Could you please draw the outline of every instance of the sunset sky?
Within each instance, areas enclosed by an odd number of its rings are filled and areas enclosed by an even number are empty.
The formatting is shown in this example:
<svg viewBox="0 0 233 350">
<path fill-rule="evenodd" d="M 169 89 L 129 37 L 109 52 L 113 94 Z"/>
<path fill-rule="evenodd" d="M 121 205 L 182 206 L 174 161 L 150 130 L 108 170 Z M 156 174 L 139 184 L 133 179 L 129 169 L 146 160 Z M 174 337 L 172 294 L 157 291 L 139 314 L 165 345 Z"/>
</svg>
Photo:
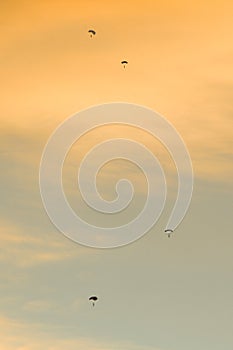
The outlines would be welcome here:
<svg viewBox="0 0 233 350">
<path fill-rule="evenodd" d="M 63 0 L 31 1 L 10 0 L 1 2 L 0 21 L 1 25 L 0 38 L 1 113 L 0 136 L 1 179 L 0 254 L 0 349 L 5 350 L 192 350 L 231 350 L 233 346 L 233 306 L 232 302 L 233 282 L 232 234 L 233 156 L 232 90 L 233 82 L 233 5 L 229 0 L 203 1 L 165 0 L 123 1 L 85 0 L 67 1 Z M 53 226 L 44 209 L 39 190 L 39 164 L 44 147 L 53 130 L 68 117 L 85 108 L 108 102 L 128 102 L 149 107 L 164 116 L 180 133 L 191 155 L 194 173 L 194 193 L 188 213 L 170 240 L 164 235 L 163 230 L 172 208 L 171 195 L 168 199 L 164 212 L 155 227 L 139 240 L 121 248 L 103 250 L 84 247 L 67 239 Z M 111 200 L 114 196 L 114 182 L 122 176 L 134 181 L 136 202 L 127 215 L 110 219 L 90 212 L 83 204 L 74 184 L 79 163 L 90 147 L 108 137 L 130 137 L 145 144 L 158 155 L 168 174 L 171 194 L 177 189 L 172 175 L 176 169 L 170 169 L 170 158 L 160 143 L 141 131 L 110 126 L 92 132 L 75 145 L 68 156 L 64 170 L 64 187 L 71 204 L 88 220 L 116 225 L 132 217 L 142 206 L 146 190 L 143 177 L 134 166 L 117 161 L 104 168 L 98 180 L 101 194 Z M 91 294 L 97 294 L 100 299 L 94 310 L 87 301 Z M 88 34 L 88 29 L 96 29 L 97 35 L 91 39 Z M 120 63 L 125 58 L 129 63 L 125 70 Z"/>
</svg>

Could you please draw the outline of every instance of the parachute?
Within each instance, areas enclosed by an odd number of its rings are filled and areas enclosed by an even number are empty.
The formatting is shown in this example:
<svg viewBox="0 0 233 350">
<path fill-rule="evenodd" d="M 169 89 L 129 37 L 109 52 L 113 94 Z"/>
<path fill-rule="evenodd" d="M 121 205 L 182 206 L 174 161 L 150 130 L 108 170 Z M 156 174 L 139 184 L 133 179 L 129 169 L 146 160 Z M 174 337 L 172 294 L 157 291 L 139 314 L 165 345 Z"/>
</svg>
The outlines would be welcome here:
<svg viewBox="0 0 233 350">
<path fill-rule="evenodd" d="M 98 297 L 96 296 L 91 296 L 90 298 L 89 296 L 89 301 L 91 301 L 94 308 L 95 305 L 95 303 L 98 299 Z"/>
<path fill-rule="evenodd" d="M 96 35 L 96 32 L 94 30 L 89 30 L 88 33 L 90 33 L 90 37 L 93 37 L 91 36 Z"/>
<path fill-rule="evenodd" d="M 168 237 L 169 239 L 171 235 L 172 232 L 173 234 L 173 230 L 169 229 L 167 229 L 163 232 L 167 233 Z"/>
<path fill-rule="evenodd" d="M 120 63 L 123 64 L 124 68 L 127 66 L 125 65 L 129 63 L 125 60 Z"/>
</svg>

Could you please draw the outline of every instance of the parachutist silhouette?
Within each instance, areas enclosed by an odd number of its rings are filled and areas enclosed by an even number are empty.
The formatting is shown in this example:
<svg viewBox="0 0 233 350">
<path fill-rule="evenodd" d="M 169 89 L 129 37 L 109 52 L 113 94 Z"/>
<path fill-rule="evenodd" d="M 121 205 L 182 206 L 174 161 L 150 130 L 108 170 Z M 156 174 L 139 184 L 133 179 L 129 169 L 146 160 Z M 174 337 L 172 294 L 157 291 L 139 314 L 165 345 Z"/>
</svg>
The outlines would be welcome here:
<svg viewBox="0 0 233 350">
<path fill-rule="evenodd" d="M 92 296 L 90 297 L 89 298 L 89 299 L 92 303 L 93 308 L 95 306 L 95 302 L 98 300 L 97 296 Z"/>
<path fill-rule="evenodd" d="M 170 238 L 172 233 L 173 233 L 173 230 L 169 229 L 166 229 L 165 232 L 166 234 L 167 232 L 168 238 Z"/>
<path fill-rule="evenodd" d="M 93 35 L 96 35 L 96 32 L 93 30 L 89 30 L 88 33 L 90 33 L 90 34 L 91 39 Z"/>
<path fill-rule="evenodd" d="M 124 68 L 126 67 L 126 64 L 128 64 L 128 61 L 125 61 L 125 60 L 120 63 L 123 64 Z"/>
</svg>

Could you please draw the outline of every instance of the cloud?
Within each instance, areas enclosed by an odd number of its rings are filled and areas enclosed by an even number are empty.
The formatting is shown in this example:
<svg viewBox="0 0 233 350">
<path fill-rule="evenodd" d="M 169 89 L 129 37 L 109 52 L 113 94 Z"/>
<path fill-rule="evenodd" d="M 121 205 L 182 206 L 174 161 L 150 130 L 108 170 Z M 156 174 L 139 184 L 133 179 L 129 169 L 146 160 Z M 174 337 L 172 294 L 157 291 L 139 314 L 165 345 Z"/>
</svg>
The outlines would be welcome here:
<svg viewBox="0 0 233 350">
<path fill-rule="evenodd" d="M 67 311 L 68 308 L 66 306 L 62 307 L 60 303 L 55 301 L 55 300 L 36 299 L 34 300 L 30 300 L 25 302 L 23 306 L 23 310 L 32 314 L 36 313 L 37 314 L 39 313 L 46 314 L 50 313 L 55 314 L 61 314 L 61 312 Z M 76 300 L 73 306 L 75 306 L 77 311 L 78 306 L 80 306 L 81 302 Z"/>
<path fill-rule="evenodd" d="M 45 231 L 41 233 L 40 229 L 31 234 L 29 228 L 3 221 L 0 224 L 1 253 L 0 261 L 4 262 L 8 262 L 8 264 L 24 268 L 35 266 L 48 263 L 55 263 L 63 261 L 68 261 L 74 259 L 79 259 L 84 256 L 89 256 L 89 258 L 93 257 L 90 250 L 86 249 L 82 249 L 76 244 L 67 239 L 59 232 L 50 233 Z M 13 255 L 15 259 L 11 259 Z"/>
<path fill-rule="evenodd" d="M 139 346 L 131 342 L 108 341 L 104 341 L 79 337 L 73 338 L 63 338 L 58 335 L 54 336 L 52 331 L 50 335 L 49 329 L 45 330 L 42 325 L 36 324 L 23 323 L 6 317 L 0 317 L 1 337 L 1 347 L 5 350 L 39 350 L 43 349 L 50 350 L 65 350 L 63 349 L 75 350 L 79 349 L 86 350 L 120 350 L 118 349 L 127 350 L 159 350 L 159 348 L 143 346 Z"/>
</svg>

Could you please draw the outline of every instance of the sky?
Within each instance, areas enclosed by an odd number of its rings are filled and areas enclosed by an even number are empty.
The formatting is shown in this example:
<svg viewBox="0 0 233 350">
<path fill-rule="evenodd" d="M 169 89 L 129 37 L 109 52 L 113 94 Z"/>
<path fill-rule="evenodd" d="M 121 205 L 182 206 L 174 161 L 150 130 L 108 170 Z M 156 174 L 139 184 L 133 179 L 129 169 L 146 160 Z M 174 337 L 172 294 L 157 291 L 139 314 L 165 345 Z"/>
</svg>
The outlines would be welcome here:
<svg viewBox="0 0 233 350">
<path fill-rule="evenodd" d="M 232 120 L 233 48 L 232 3 L 226 0 L 189 2 L 180 0 L 110 1 L 79 0 L 75 1 L 33 1 L 1 1 L 0 22 L 0 77 L 1 109 L 0 138 L 1 177 L 0 252 L 0 327 L 1 349 L 6 350 L 68 349 L 99 350 L 231 350 L 233 345 L 233 315 L 232 294 L 233 290 L 232 227 L 233 129 Z M 63 174 L 64 188 L 72 207 L 88 221 L 104 225 L 118 225 L 132 218 L 142 208 L 146 194 L 145 178 L 134 165 L 118 160 L 104 166 L 97 179 L 100 192 L 107 200 L 115 197 L 115 183 L 121 176 L 131 179 L 135 186 L 135 200 L 127 212 L 111 217 L 93 212 L 83 202 L 75 186 L 78 165 L 91 147 L 109 137 L 129 137 L 142 142 L 157 155 L 165 169 L 168 179 L 169 193 L 164 210 L 157 224 L 142 238 L 124 247 L 112 249 L 96 249 L 82 246 L 68 239 L 57 230 L 48 217 L 42 203 L 39 187 L 39 166 L 43 150 L 50 135 L 59 124 L 75 113 L 95 105 L 110 102 L 126 102 L 145 106 L 160 113 L 176 128 L 186 144 L 192 160 L 194 173 L 194 188 L 191 204 L 187 214 L 170 240 L 163 231 L 171 210 L 177 188 L 175 170 L 165 148 L 145 132 L 131 128 L 107 126 L 89 133 L 78 141 L 67 156 Z M 87 301 L 91 294 L 99 295 L 99 301 L 93 309 Z M 87 33 L 91 27 L 98 33 L 91 39 Z M 124 58 L 129 62 L 125 70 L 120 63 Z"/>
</svg>

